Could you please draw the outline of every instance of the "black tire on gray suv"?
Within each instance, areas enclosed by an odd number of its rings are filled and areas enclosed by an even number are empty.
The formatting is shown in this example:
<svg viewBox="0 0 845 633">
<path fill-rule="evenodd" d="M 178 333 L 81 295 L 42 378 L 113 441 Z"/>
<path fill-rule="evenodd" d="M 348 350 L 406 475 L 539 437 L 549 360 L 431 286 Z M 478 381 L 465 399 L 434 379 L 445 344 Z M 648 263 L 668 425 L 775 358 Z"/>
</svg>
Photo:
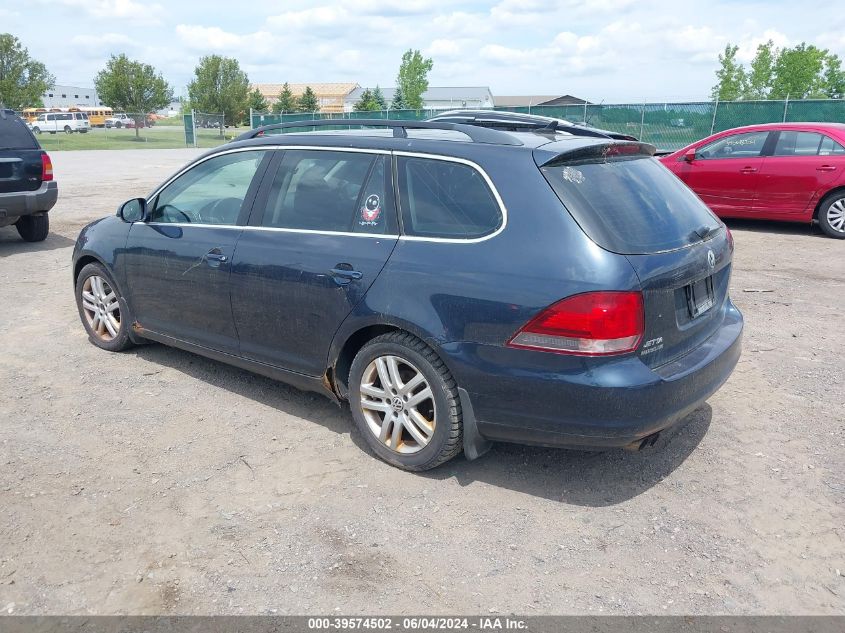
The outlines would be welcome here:
<svg viewBox="0 0 845 633">
<path fill-rule="evenodd" d="M 20 217 L 15 224 L 17 230 L 21 238 L 28 242 L 37 242 L 45 240 L 49 232 L 49 217 L 47 212 L 25 216 Z"/>
</svg>

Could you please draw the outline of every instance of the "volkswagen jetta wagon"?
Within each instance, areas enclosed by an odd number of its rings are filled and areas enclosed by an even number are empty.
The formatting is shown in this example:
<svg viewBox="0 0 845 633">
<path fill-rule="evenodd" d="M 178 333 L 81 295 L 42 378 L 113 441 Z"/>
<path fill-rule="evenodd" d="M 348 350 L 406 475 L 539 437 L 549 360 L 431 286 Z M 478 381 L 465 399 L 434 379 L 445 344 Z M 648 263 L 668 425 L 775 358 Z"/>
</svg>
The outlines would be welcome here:
<svg viewBox="0 0 845 633">
<path fill-rule="evenodd" d="M 552 131 L 512 133 L 452 123 L 335 120 L 265 126 L 196 159 L 143 199 L 133 199 L 82 230 L 73 253 L 73 273 L 79 314 L 93 344 L 113 352 L 156 340 L 350 403 L 352 418 L 374 452 L 385 461 L 408 470 L 428 470 L 463 452 L 472 460 L 497 441 L 577 448 L 640 447 L 653 443 L 658 433 L 700 406 L 727 379 L 738 360 L 743 320 L 728 296 L 733 244 L 729 231 L 686 186 L 654 159 L 652 145 Z"/>
</svg>

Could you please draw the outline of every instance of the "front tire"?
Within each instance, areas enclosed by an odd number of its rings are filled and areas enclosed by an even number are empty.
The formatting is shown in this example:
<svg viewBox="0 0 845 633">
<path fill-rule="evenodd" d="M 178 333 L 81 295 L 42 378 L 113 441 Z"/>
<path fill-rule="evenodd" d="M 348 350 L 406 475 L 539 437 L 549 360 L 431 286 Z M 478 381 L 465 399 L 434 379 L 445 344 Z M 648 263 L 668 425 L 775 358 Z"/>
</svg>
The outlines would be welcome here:
<svg viewBox="0 0 845 633">
<path fill-rule="evenodd" d="M 126 350 L 134 345 L 128 336 L 131 319 L 126 301 L 122 298 L 111 276 L 100 263 L 90 263 L 82 268 L 76 282 L 76 299 L 80 317 L 92 343 L 104 350 L 116 352 Z"/>
<path fill-rule="evenodd" d="M 830 237 L 837 239 L 845 239 L 845 193 L 841 192 L 831 196 L 823 202 L 819 210 L 818 218 L 820 226 L 824 232 Z"/>
<path fill-rule="evenodd" d="M 44 213 L 20 217 L 15 224 L 17 230 L 21 238 L 28 242 L 39 242 L 45 240 L 49 232 L 49 218 L 47 212 Z"/>
<path fill-rule="evenodd" d="M 388 463 L 407 471 L 423 471 L 431 469 L 455 457 L 462 450 L 462 414 L 456 381 L 437 354 L 421 340 L 406 332 L 394 332 L 374 338 L 358 352 L 351 366 L 349 382 L 349 403 L 356 425 L 376 455 Z"/>
</svg>

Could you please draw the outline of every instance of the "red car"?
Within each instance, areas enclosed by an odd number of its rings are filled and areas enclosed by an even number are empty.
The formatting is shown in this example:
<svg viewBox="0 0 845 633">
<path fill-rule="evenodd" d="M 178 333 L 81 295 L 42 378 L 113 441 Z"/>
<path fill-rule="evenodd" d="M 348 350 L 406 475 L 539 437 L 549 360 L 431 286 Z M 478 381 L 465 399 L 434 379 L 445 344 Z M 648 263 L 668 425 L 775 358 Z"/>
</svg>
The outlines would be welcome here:
<svg viewBox="0 0 845 633">
<path fill-rule="evenodd" d="M 817 221 L 827 235 L 841 239 L 845 238 L 845 124 L 815 123 L 784 123 L 748 126 L 717 133 L 661 158 L 661 162 L 691 188 L 719 217 L 736 218 L 752 218 L 809 223 Z"/>
</svg>

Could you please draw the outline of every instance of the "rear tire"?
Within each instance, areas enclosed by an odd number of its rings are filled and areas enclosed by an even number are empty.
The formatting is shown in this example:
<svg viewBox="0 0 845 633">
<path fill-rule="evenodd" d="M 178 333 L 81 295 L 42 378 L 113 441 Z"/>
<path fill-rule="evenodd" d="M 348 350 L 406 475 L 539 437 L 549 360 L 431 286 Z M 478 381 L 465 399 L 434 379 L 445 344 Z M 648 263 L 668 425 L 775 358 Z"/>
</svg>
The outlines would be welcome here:
<svg viewBox="0 0 845 633">
<path fill-rule="evenodd" d="M 32 130 L 34 134 L 39 135 L 42 133 L 41 129 L 38 127 L 34 127 Z"/>
<path fill-rule="evenodd" d="M 132 319 L 127 305 L 108 271 L 99 263 L 90 263 L 83 267 L 76 280 L 75 294 L 80 317 L 92 343 L 102 349 L 115 352 L 123 351 L 134 346 L 129 336 L 129 330 Z"/>
<path fill-rule="evenodd" d="M 73 131 L 71 127 L 69 126 L 65 126 L 64 128 L 64 132 L 69 135 L 73 133 Z"/>
<path fill-rule="evenodd" d="M 122 123 L 121 122 L 117 122 L 115 125 L 116 128 L 119 129 L 122 127 Z"/>
<path fill-rule="evenodd" d="M 823 201 L 819 209 L 818 218 L 819 224 L 823 231 L 830 237 L 837 239 L 845 239 L 845 192 L 839 192 L 830 196 Z"/>
<path fill-rule="evenodd" d="M 39 242 L 45 240 L 49 232 L 49 218 L 47 212 L 44 213 L 20 217 L 15 224 L 17 230 L 21 238 L 28 242 Z"/>
<path fill-rule="evenodd" d="M 462 413 L 457 384 L 446 366 L 436 353 L 420 339 L 406 332 L 392 332 L 373 339 L 358 352 L 351 365 L 349 381 L 349 402 L 354 421 L 370 447 L 378 457 L 390 464 L 407 471 L 423 471 L 431 469 L 455 457 L 462 451 Z"/>
</svg>

